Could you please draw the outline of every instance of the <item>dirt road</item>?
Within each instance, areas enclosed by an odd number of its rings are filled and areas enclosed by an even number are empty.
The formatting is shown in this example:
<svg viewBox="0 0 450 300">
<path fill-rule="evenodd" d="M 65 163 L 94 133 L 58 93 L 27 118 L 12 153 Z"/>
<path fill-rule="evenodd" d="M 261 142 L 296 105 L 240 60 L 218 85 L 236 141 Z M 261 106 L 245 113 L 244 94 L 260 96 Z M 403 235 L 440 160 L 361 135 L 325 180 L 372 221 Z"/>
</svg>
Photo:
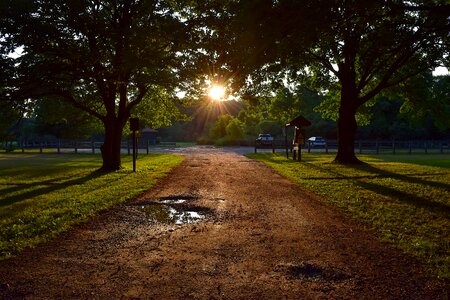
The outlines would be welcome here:
<svg viewBox="0 0 450 300">
<path fill-rule="evenodd" d="M 27 252 L 16 258 L 0 262 L 0 298 L 97 299 L 418 299 L 446 299 L 448 291 L 438 287 L 415 259 L 402 254 L 388 245 L 378 241 L 374 233 L 345 219 L 332 208 L 320 203 L 316 196 L 291 183 L 263 165 L 235 153 L 204 149 L 186 153 L 186 160 L 154 188 L 131 202 L 104 213 L 88 223 L 71 230 L 54 241 Z"/>
</svg>

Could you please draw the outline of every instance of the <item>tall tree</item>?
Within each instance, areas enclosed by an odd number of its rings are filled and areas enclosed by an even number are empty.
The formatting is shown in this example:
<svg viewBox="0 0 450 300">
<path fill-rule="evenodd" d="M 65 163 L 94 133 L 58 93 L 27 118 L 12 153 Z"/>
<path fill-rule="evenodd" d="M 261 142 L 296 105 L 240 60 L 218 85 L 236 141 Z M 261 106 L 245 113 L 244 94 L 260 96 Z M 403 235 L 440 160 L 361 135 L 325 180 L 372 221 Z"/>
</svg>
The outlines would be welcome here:
<svg viewBox="0 0 450 300">
<path fill-rule="evenodd" d="M 103 161 L 102 170 L 115 170 L 121 167 L 120 146 L 123 129 L 133 110 L 144 101 L 161 101 L 176 100 L 175 93 L 181 74 L 180 55 L 189 39 L 185 24 L 176 13 L 177 1 L 149 0 L 35 0 L 14 1 L 2 1 L 0 28 L 2 46 L 11 50 L 18 46 L 23 47 L 23 55 L 16 59 L 16 75 L 9 81 L 4 95 L 9 98 L 22 99 L 55 96 L 69 102 L 76 107 L 99 119 L 103 124 L 105 136 L 101 149 Z"/>
<path fill-rule="evenodd" d="M 238 36 L 231 41 L 236 41 L 239 45 L 230 44 L 230 50 L 223 55 L 229 57 L 230 64 L 235 72 L 253 84 L 275 77 L 280 81 L 287 77 L 296 78 L 303 76 L 314 77 L 317 86 L 335 96 L 338 102 L 338 151 L 335 161 L 343 163 L 354 163 L 359 162 L 354 153 L 354 144 L 357 125 L 355 115 L 361 108 L 382 91 L 395 86 L 420 73 L 438 66 L 449 54 L 450 6 L 447 1 L 435 0 L 431 1 L 373 0 L 364 1 L 342 0 L 299 1 L 287 0 L 274 1 L 268 0 L 258 1 L 241 1 L 235 11 L 233 20 L 230 24 L 229 30 Z"/>
</svg>

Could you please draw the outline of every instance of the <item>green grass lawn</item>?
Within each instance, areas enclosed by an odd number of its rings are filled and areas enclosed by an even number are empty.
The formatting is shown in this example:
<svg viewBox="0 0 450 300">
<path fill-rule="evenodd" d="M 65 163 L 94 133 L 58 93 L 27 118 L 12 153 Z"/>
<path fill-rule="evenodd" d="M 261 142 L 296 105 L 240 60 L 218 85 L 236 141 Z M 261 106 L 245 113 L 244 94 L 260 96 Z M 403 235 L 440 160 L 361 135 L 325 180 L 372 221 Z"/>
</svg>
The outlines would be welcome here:
<svg viewBox="0 0 450 300">
<path fill-rule="evenodd" d="M 284 176 L 321 196 L 326 201 L 336 206 L 345 214 L 376 229 L 383 240 L 387 240 L 403 250 L 420 258 L 442 279 L 450 280 L 450 155 L 359 155 L 358 157 L 368 164 L 356 166 L 345 166 L 332 163 L 334 157 L 326 154 L 304 154 L 302 162 L 287 160 L 283 154 L 260 153 L 247 155 L 251 158 L 262 161 Z"/>
<path fill-rule="evenodd" d="M 131 156 L 123 156 L 122 160 L 123 170 L 107 173 L 95 172 L 101 165 L 101 156 L 88 154 L 0 154 L 0 260 L 17 254 L 27 247 L 31 247 L 48 240 L 75 224 L 85 221 L 100 211 L 126 201 L 142 193 L 152 187 L 155 183 L 183 160 L 183 156 L 164 154 L 140 155 L 137 161 L 137 172 L 132 172 L 132 165 Z"/>
</svg>

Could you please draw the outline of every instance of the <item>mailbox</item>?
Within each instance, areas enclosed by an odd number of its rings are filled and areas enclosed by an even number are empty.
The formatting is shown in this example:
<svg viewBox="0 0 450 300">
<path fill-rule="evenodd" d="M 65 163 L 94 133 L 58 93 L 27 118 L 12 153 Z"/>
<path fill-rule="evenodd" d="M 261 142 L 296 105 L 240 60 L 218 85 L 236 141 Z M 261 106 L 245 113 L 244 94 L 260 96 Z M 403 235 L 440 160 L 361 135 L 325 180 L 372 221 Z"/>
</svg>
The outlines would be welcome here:
<svg viewBox="0 0 450 300">
<path fill-rule="evenodd" d="M 139 122 L 139 118 L 131 118 L 129 119 L 130 123 L 130 130 L 132 131 L 136 131 L 140 130 Z"/>
</svg>

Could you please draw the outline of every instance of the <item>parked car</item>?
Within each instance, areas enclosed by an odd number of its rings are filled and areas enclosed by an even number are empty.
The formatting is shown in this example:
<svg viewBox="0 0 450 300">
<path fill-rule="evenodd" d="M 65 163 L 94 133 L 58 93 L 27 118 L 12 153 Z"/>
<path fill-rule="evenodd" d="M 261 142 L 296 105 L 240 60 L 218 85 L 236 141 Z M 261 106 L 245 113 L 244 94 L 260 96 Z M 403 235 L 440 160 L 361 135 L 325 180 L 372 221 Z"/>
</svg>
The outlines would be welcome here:
<svg viewBox="0 0 450 300">
<path fill-rule="evenodd" d="M 260 145 L 272 145 L 274 139 L 273 138 L 270 134 L 259 134 L 258 138 L 256 139 L 256 143 Z"/>
<path fill-rule="evenodd" d="M 322 137 L 310 137 L 308 140 L 309 145 L 312 147 L 324 147 L 326 146 L 326 142 L 324 138 Z"/>
</svg>

